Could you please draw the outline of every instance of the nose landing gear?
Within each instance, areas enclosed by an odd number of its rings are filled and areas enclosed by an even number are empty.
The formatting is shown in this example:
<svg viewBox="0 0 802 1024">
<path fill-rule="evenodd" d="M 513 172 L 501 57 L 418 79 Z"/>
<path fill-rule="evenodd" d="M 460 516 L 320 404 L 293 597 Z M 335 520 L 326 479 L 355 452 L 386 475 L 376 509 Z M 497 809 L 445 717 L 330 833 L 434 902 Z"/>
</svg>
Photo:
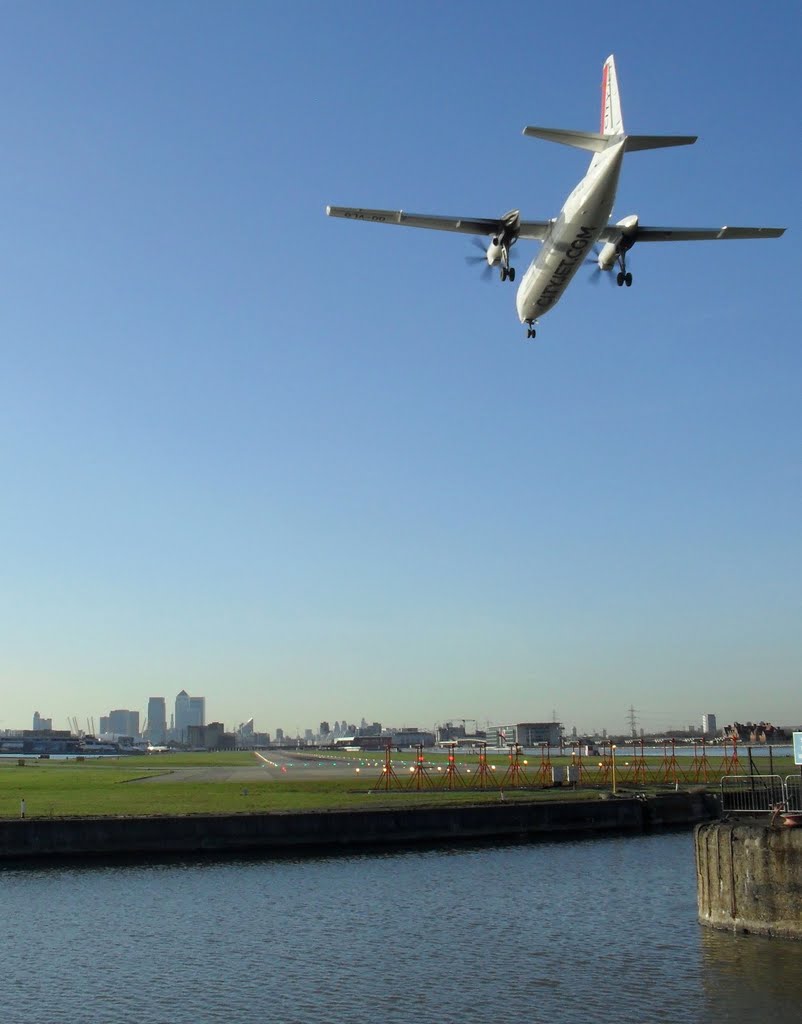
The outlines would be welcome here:
<svg viewBox="0 0 802 1024">
<path fill-rule="evenodd" d="M 536 337 L 535 320 L 527 320 L 526 323 L 528 324 L 527 335 L 527 339 L 533 339 Z"/>
</svg>

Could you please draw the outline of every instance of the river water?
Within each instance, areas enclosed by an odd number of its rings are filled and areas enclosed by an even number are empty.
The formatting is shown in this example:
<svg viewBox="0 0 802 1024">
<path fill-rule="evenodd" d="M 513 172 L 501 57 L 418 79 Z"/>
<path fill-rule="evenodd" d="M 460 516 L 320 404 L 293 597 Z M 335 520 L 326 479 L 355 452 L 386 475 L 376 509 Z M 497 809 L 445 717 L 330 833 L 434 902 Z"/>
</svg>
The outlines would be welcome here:
<svg viewBox="0 0 802 1024">
<path fill-rule="evenodd" d="M 712 932 L 697 925 L 692 836 L 680 833 L 348 856 L 0 870 L 0 1011 L 4 1023 L 190 1024 L 256 1022 L 471 1024 L 482 1021 L 582 1024 L 599 1021 L 663 1022 L 756 1022 L 797 1020 L 802 999 L 802 943 Z"/>
</svg>

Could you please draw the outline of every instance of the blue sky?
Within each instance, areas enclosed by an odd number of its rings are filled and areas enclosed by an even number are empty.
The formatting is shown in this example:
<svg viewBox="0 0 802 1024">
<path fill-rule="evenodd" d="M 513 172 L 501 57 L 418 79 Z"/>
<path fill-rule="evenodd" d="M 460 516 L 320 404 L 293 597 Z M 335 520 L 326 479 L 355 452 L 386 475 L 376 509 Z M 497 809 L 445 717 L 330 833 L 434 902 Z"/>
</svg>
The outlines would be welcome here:
<svg viewBox="0 0 802 1024">
<path fill-rule="evenodd" d="M 527 721 L 558 717 L 570 727 L 624 729 L 630 703 L 649 730 L 697 721 L 702 713 L 800 723 L 800 612 L 802 608 L 799 185 L 799 5 L 534 4 L 12 3 L 2 3 L 0 244 L 0 530 L 0 728 L 27 726 L 35 708 L 65 728 L 66 718 L 146 706 L 148 695 L 206 694 L 208 718 L 289 731 L 343 718 L 423 725 L 452 718 Z M 628 131 L 699 134 L 695 147 L 628 156 L 614 215 L 638 213 L 645 224 L 785 224 L 783 240 L 636 247 L 629 258 L 636 285 L 620 290 L 578 278 L 529 344 L 515 314 L 514 288 L 465 265 L 469 238 L 326 219 L 326 203 L 489 217 L 519 207 L 524 217 L 553 217 L 588 163 L 585 154 L 522 137 L 526 123 L 596 130 L 602 60 L 615 52 Z"/>
</svg>

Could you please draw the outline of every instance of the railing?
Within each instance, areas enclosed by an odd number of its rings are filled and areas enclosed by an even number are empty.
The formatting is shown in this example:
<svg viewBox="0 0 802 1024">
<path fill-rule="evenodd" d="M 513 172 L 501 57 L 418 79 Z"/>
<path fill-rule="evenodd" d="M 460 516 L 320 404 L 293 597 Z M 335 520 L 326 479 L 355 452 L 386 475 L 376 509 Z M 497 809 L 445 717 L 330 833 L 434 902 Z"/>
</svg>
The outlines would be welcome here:
<svg viewBox="0 0 802 1024">
<path fill-rule="evenodd" d="M 779 775 L 738 775 L 736 776 L 724 776 L 720 781 L 722 809 L 724 813 L 753 814 L 763 814 L 771 812 L 779 806 L 787 807 L 786 786 Z"/>
<path fill-rule="evenodd" d="M 799 774 L 787 776 L 784 783 L 785 789 L 785 810 L 792 812 L 802 812 L 802 780 Z"/>
</svg>

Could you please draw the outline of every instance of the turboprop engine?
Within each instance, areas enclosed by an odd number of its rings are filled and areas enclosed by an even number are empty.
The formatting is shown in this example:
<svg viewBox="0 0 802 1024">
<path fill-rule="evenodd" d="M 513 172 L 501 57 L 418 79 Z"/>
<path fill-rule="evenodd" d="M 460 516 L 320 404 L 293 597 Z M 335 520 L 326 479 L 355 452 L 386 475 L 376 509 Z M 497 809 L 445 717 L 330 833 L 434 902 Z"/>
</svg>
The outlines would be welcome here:
<svg viewBox="0 0 802 1024">
<path fill-rule="evenodd" d="M 511 210 L 504 214 L 497 223 L 496 233 L 491 238 L 489 245 L 485 246 L 483 240 L 474 237 L 473 243 L 484 255 L 465 258 L 470 262 L 481 262 L 486 261 L 487 265 L 485 271 L 495 266 L 500 267 L 500 276 L 502 281 L 506 280 L 515 281 L 515 268 L 510 265 L 510 252 L 518 237 L 521 219 L 519 210 Z"/>
<path fill-rule="evenodd" d="M 486 257 L 488 265 L 492 267 L 498 265 L 502 260 L 504 253 L 500 237 L 496 236 L 492 238 L 486 252 Z"/>
<path fill-rule="evenodd" d="M 620 259 L 634 244 L 636 240 L 639 220 L 637 215 L 629 215 L 616 223 L 616 227 L 620 229 L 620 237 L 615 241 L 609 241 L 604 245 L 599 253 L 597 262 L 600 270 L 607 271 L 611 270 Z"/>
<path fill-rule="evenodd" d="M 502 216 L 500 223 L 501 231 L 497 235 L 492 237 L 491 242 L 487 249 L 486 255 L 488 266 L 500 265 L 500 275 L 502 281 L 509 279 L 512 283 L 515 278 L 515 268 L 510 265 L 510 250 L 517 240 L 520 227 L 520 210 L 510 210 Z"/>
</svg>

